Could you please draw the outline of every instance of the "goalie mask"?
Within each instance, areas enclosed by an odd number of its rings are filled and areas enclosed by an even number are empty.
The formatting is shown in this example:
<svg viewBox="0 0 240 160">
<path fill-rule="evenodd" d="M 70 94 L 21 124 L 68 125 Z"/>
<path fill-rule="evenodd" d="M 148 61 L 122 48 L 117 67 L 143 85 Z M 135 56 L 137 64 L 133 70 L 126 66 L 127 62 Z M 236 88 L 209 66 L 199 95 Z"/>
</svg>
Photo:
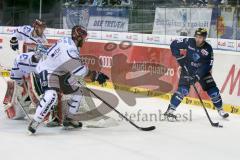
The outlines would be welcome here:
<svg viewBox="0 0 240 160">
<path fill-rule="evenodd" d="M 44 31 L 47 26 L 46 27 L 46 22 L 42 21 L 44 20 L 36 19 L 33 23 L 33 25 L 32 25 L 37 36 L 42 37 Z"/>
<path fill-rule="evenodd" d="M 47 55 L 47 52 L 48 48 L 41 44 L 37 44 L 35 50 L 35 54 L 34 55 L 37 60 L 41 60 L 40 59 L 43 55 Z"/>
<path fill-rule="evenodd" d="M 72 39 L 75 43 L 77 47 L 82 47 L 83 44 L 85 39 L 86 39 L 87 35 L 87 30 L 83 27 L 79 25 L 77 25 L 73 27 L 72 30 L 72 34 L 71 32 L 72 38 Z"/>
</svg>

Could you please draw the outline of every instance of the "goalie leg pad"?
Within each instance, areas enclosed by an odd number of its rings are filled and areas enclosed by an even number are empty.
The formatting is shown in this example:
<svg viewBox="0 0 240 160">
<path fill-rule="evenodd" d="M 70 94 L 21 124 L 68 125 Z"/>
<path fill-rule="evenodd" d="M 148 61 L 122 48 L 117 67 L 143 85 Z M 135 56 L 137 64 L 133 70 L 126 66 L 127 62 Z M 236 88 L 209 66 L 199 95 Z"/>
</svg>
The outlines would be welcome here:
<svg viewBox="0 0 240 160">
<path fill-rule="evenodd" d="M 50 111 L 55 105 L 57 102 L 58 96 L 56 91 L 54 90 L 48 90 L 46 91 L 45 92 L 45 93 L 43 97 L 40 101 L 37 107 L 37 108 L 36 112 L 34 116 L 34 120 L 40 123 L 40 121 L 41 123 Z"/>
<path fill-rule="evenodd" d="M 42 92 L 40 89 L 41 88 L 40 83 L 40 81 L 38 84 L 38 80 L 35 74 L 33 73 L 29 73 L 31 74 L 27 77 L 25 77 L 26 83 L 27 81 L 28 92 L 33 105 L 35 105 L 35 107 L 38 103 L 40 99 L 40 94 L 41 96 Z"/>
<path fill-rule="evenodd" d="M 22 111 L 22 107 L 26 108 L 27 107 L 30 105 L 30 101 L 28 99 L 28 95 L 26 91 L 26 87 L 25 89 L 23 85 L 22 87 L 16 84 L 16 82 L 12 81 L 8 81 L 7 84 L 7 91 L 5 95 L 4 102 L 3 102 L 5 106 L 4 105 L 4 109 L 6 113 L 8 118 L 11 119 L 23 119 L 25 116 L 24 112 Z"/>
</svg>

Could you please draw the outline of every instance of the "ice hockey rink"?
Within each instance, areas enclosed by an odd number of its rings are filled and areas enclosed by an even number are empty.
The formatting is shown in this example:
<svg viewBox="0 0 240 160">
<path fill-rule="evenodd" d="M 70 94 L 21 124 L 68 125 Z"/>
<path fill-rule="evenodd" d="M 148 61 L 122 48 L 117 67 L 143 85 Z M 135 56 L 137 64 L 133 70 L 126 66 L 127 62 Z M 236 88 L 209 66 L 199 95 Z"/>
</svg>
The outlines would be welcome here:
<svg viewBox="0 0 240 160">
<path fill-rule="evenodd" d="M 202 108 L 193 106 L 181 105 L 177 111 L 180 113 L 192 114 L 192 120 L 176 122 L 158 121 L 144 123 L 146 122 L 135 122 L 141 126 L 156 125 L 156 130 L 148 132 L 140 131 L 130 125 L 126 122 L 120 120 L 116 113 L 112 112 L 109 115 L 119 120 L 119 125 L 115 127 L 103 128 L 84 128 L 77 130 L 64 130 L 60 127 L 54 128 L 49 128 L 42 126 L 38 130 L 36 135 L 32 136 L 28 135 L 26 129 L 28 124 L 27 120 L 18 121 L 16 120 L 8 120 L 3 112 L 2 106 L 0 112 L 0 137 L 1 143 L 0 147 L 1 159 L 12 160 L 21 160 L 32 159 L 36 160 L 49 159 L 83 159 L 94 160 L 98 159 L 111 160 L 113 159 L 118 160 L 159 160 L 163 159 L 172 160 L 180 159 L 193 160 L 205 160 L 210 159 L 223 160 L 228 159 L 233 160 L 237 160 L 239 155 L 239 141 L 240 127 L 239 123 L 240 117 L 232 114 L 228 120 L 223 120 L 218 116 L 217 111 L 209 110 L 210 115 L 214 121 L 218 121 L 225 127 L 221 128 L 214 128 L 209 123 Z M 134 113 L 139 110 L 145 113 L 157 113 L 160 108 L 163 112 L 167 108 L 168 102 L 157 98 L 139 98 L 135 107 L 130 107 L 120 100 L 117 109 L 124 113 Z M 4 79 L 0 77 L 1 91 L 0 95 L 1 105 L 4 94 L 6 88 L 6 84 Z M 105 91 L 113 93 L 117 96 L 112 89 L 104 89 Z"/>
</svg>

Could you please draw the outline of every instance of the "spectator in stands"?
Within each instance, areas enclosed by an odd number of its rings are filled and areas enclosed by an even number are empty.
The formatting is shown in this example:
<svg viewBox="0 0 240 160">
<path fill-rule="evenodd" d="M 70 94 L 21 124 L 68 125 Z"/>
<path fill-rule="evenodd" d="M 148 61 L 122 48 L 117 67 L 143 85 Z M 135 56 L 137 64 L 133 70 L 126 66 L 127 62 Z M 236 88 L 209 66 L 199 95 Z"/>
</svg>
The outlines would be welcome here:
<svg viewBox="0 0 240 160">
<path fill-rule="evenodd" d="M 103 0 L 93 0 L 93 1 L 92 5 L 95 6 L 102 6 L 103 4 Z"/>
<path fill-rule="evenodd" d="M 86 0 L 85 3 L 85 5 L 91 6 L 92 4 L 93 6 L 94 0 Z"/>
<path fill-rule="evenodd" d="M 207 0 L 194 0 L 192 3 L 192 5 L 194 5 L 198 7 L 202 7 L 207 6 L 208 3 Z"/>
<path fill-rule="evenodd" d="M 223 3 L 224 0 L 208 0 L 210 2 L 208 3 L 214 5 L 218 5 L 222 3 Z"/>
<path fill-rule="evenodd" d="M 121 5 L 121 0 L 110 0 L 110 4 L 114 6 L 115 5 Z"/>
</svg>

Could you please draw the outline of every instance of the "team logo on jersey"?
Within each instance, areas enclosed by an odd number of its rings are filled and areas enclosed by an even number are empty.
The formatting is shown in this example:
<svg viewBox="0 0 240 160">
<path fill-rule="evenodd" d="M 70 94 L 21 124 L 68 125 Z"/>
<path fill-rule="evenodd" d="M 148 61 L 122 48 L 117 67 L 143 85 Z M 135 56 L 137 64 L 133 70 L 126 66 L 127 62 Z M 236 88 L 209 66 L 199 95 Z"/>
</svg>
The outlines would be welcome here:
<svg viewBox="0 0 240 160">
<path fill-rule="evenodd" d="M 201 52 L 203 56 L 208 56 L 209 54 L 209 52 L 207 50 L 203 49 L 202 48 Z"/>
<path fill-rule="evenodd" d="M 193 53 L 192 57 L 194 61 L 195 62 L 196 62 L 200 59 L 200 55 L 197 53 Z"/>
<path fill-rule="evenodd" d="M 42 81 L 41 84 L 42 87 L 44 87 L 48 86 L 48 81 Z"/>
</svg>

